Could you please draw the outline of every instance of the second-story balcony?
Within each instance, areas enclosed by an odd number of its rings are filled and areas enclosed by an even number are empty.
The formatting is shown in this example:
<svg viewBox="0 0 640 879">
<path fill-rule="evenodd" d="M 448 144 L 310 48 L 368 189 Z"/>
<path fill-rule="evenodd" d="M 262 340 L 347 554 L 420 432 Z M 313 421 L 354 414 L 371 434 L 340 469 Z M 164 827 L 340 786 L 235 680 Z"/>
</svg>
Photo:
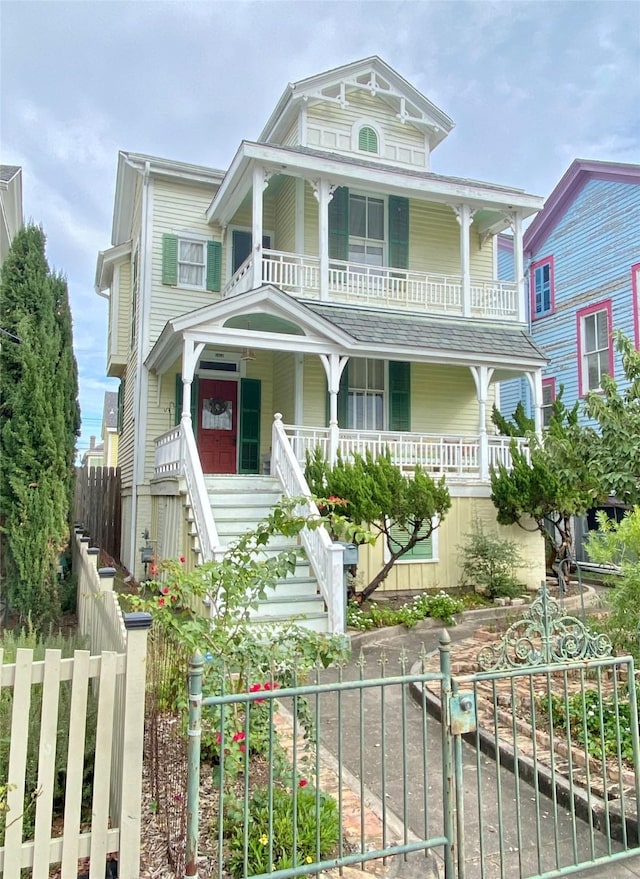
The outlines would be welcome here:
<svg viewBox="0 0 640 879">
<path fill-rule="evenodd" d="M 267 249 L 262 250 L 262 270 L 258 277 L 261 283 L 271 284 L 298 298 L 320 300 L 334 303 L 383 308 L 405 311 L 468 317 L 512 322 L 519 320 L 517 283 L 471 278 L 468 286 L 469 292 L 466 297 L 463 277 L 380 266 L 373 266 L 332 259 L 329 263 L 326 283 L 322 282 L 321 262 L 318 257 Z M 240 294 L 257 285 L 252 254 L 240 267 L 225 286 L 223 296 L 228 297 Z"/>
</svg>

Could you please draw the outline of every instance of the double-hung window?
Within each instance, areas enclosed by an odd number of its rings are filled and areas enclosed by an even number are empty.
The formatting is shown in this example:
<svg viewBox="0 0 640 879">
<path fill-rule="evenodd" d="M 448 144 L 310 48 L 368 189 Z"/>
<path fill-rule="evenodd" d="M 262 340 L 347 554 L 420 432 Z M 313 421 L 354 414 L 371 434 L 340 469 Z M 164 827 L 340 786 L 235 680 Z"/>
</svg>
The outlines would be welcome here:
<svg viewBox="0 0 640 879">
<path fill-rule="evenodd" d="M 542 421 L 543 427 L 548 427 L 553 411 L 553 405 L 556 396 L 555 391 L 555 379 L 552 378 L 542 380 Z"/>
<path fill-rule="evenodd" d="M 383 266 L 386 248 L 385 243 L 385 199 L 350 193 L 349 198 L 349 261 L 372 266 Z"/>
<path fill-rule="evenodd" d="M 178 244 L 178 284 L 183 285 L 204 288 L 205 274 L 205 242 L 185 239 L 179 239 Z"/>
<path fill-rule="evenodd" d="M 349 380 L 347 410 L 347 416 L 349 427 L 362 430 L 380 430 L 384 428 L 384 361 L 371 359 L 352 359 L 349 363 Z"/>
<path fill-rule="evenodd" d="M 611 303 L 608 301 L 577 311 L 579 386 L 580 394 L 599 389 L 602 377 L 613 372 L 613 354 L 611 332 Z"/>
<path fill-rule="evenodd" d="M 187 235 L 164 234 L 162 245 L 162 282 L 166 285 L 212 291 L 220 291 L 222 246 L 220 242 L 203 238 L 191 237 Z"/>
<path fill-rule="evenodd" d="M 554 313 L 554 272 L 553 257 L 549 257 L 531 264 L 530 273 L 531 299 L 531 311 L 533 320 Z"/>
</svg>

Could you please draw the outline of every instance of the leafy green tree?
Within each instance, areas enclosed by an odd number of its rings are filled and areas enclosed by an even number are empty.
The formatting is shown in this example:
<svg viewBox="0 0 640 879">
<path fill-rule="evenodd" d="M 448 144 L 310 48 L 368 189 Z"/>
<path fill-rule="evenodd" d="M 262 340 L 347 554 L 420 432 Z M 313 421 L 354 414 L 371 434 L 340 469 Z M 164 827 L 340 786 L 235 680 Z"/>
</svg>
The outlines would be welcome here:
<svg viewBox="0 0 640 879">
<path fill-rule="evenodd" d="M 492 420 L 498 430 L 502 435 L 514 437 L 523 437 L 534 433 L 535 429 L 535 421 L 526 415 L 523 403 L 519 401 L 513 414 L 510 419 L 503 416 L 499 409 L 494 405 L 492 413 Z"/>
<path fill-rule="evenodd" d="M 323 461 L 319 452 L 308 460 L 306 475 L 312 492 L 319 496 L 341 501 L 341 512 L 354 523 L 365 524 L 375 533 L 383 536 L 390 557 L 381 569 L 355 598 L 361 602 L 367 599 L 387 577 L 395 562 L 419 543 L 428 539 L 444 518 L 452 503 L 444 479 L 435 481 L 418 465 L 411 476 L 405 476 L 393 462 L 390 453 L 374 458 L 368 451 L 365 456 L 355 453 L 351 462 L 339 457 L 333 469 Z"/>
<path fill-rule="evenodd" d="M 585 411 L 596 422 L 597 428 L 591 438 L 591 456 L 594 466 L 603 475 L 608 493 L 629 504 L 640 504 L 640 352 L 635 349 L 632 342 L 622 333 L 616 332 L 615 337 L 616 348 L 621 353 L 623 370 L 628 383 L 624 390 L 620 390 L 616 380 L 608 375 L 602 376 L 601 391 L 588 393 L 585 399 Z"/>
<path fill-rule="evenodd" d="M 3 555 L 9 605 L 24 619 L 29 616 L 35 629 L 41 629 L 59 616 L 60 604 L 57 580 L 58 557 L 68 541 L 68 525 L 73 487 L 73 462 L 79 421 L 76 366 L 72 348 L 72 333 L 66 280 L 50 271 L 45 255 L 45 235 L 39 227 L 30 225 L 18 232 L 3 266 L 0 281 L 0 326 L 20 341 L 5 337 L 0 347 L 0 458 L 2 465 L 0 484 L 0 519 L 2 523 Z"/>
<path fill-rule="evenodd" d="M 590 432 L 581 427 L 578 420 L 578 403 L 570 410 L 563 404 L 561 394 L 554 402 L 549 425 L 541 438 L 529 433 L 529 451 L 519 449 L 514 438 L 511 444 L 511 467 L 501 464 L 491 470 L 491 498 L 497 510 L 497 521 L 504 525 L 517 524 L 525 530 L 538 530 L 547 541 L 551 549 L 550 565 L 572 557 L 573 542 L 571 520 L 574 515 L 582 515 L 606 492 L 597 471 L 592 464 L 590 450 Z"/>
</svg>

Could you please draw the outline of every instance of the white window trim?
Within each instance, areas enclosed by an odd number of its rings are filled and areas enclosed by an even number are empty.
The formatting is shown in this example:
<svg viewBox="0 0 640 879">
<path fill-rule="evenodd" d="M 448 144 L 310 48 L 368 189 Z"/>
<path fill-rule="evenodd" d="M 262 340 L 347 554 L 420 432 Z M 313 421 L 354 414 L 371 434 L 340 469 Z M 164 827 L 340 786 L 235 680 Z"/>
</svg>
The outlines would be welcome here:
<svg viewBox="0 0 640 879">
<path fill-rule="evenodd" d="M 383 132 L 379 123 L 369 117 L 361 117 L 353 123 L 351 135 L 351 145 L 352 151 L 360 156 L 368 156 L 384 158 L 384 139 Z M 378 151 L 375 153 L 368 151 L 359 150 L 359 138 L 360 130 L 364 127 L 371 127 L 375 132 L 378 139 Z"/>
<path fill-rule="evenodd" d="M 587 358 L 591 355 L 595 354 L 599 355 L 606 352 L 607 356 L 607 366 L 610 363 L 612 342 L 611 337 L 610 312 L 606 305 L 603 304 L 602 308 L 595 309 L 587 314 L 580 315 L 580 333 L 581 337 L 580 354 L 581 387 L 583 395 L 590 392 L 602 393 L 601 381 L 603 375 L 609 375 L 609 372 L 600 374 L 600 380 L 595 387 L 591 387 L 589 381 L 589 371 Z M 586 321 L 592 318 L 596 319 L 598 314 L 605 312 L 607 324 L 607 346 L 602 348 L 597 348 L 592 351 L 586 351 Z M 596 321 L 596 333 L 597 331 L 597 319 Z"/>
<path fill-rule="evenodd" d="M 354 357 L 349 360 L 356 360 L 360 359 L 367 360 L 382 360 L 383 364 L 383 382 L 384 386 L 382 390 L 383 400 L 383 424 L 382 428 L 347 428 L 351 430 L 376 430 L 389 431 L 389 363 L 388 359 L 367 357 Z M 347 388 L 347 397 L 352 389 L 350 381 Z"/>
<path fill-rule="evenodd" d="M 399 565 L 422 564 L 434 564 L 439 562 L 439 541 L 438 539 L 439 527 L 435 527 L 431 534 L 432 546 L 432 559 L 412 559 L 400 558 L 394 563 Z M 382 539 L 384 543 L 383 559 L 384 563 L 389 561 L 391 557 L 388 547 L 386 537 Z"/>
<path fill-rule="evenodd" d="M 383 260 L 380 268 L 385 268 L 389 267 L 388 263 L 389 257 L 389 219 L 388 196 L 383 194 L 349 188 L 349 199 L 352 195 L 379 200 L 383 202 L 383 229 L 384 239 L 361 238 L 357 236 L 352 236 L 349 228 L 348 243 L 349 247 L 353 237 L 354 240 L 376 243 L 377 241 L 382 247 L 383 255 L 382 253 Z M 361 264 L 348 258 L 348 262 L 356 264 Z M 373 270 L 376 266 L 368 266 Z"/>
<path fill-rule="evenodd" d="M 206 290 L 207 270 L 207 260 L 208 256 L 207 247 L 208 241 L 213 240 L 211 234 L 204 233 L 200 231 L 196 231 L 189 229 L 174 229 L 169 232 L 178 238 L 177 273 L 178 277 L 176 287 L 177 289 L 192 290 L 202 292 L 209 292 Z M 200 244 L 201 242 L 204 247 L 204 262 L 203 285 L 197 285 L 181 283 L 179 279 L 180 271 L 180 241 L 186 241 Z"/>
</svg>

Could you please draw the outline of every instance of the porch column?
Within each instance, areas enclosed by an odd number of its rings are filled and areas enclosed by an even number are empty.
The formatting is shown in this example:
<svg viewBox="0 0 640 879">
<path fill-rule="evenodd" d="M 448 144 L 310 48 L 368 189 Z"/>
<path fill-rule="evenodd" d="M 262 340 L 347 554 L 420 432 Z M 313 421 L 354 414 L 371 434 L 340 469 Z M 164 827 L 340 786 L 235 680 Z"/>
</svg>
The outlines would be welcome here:
<svg viewBox="0 0 640 879">
<path fill-rule="evenodd" d="M 514 245 L 514 270 L 517 294 L 517 309 L 518 321 L 522 323 L 526 322 L 525 288 L 523 250 L 523 241 L 522 218 L 518 211 L 512 215 L 511 223 L 513 231 Z"/>
<path fill-rule="evenodd" d="M 196 344 L 192 339 L 184 338 L 183 343 L 182 366 L 182 373 L 183 389 L 182 400 L 181 423 L 188 421 L 193 432 L 191 412 L 191 389 L 196 367 L 200 356 L 205 348 L 204 342 Z"/>
<path fill-rule="evenodd" d="M 341 375 L 348 361 L 348 356 L 341 356 L 334 353 L 327 355 L 320 355 L 321 361 L 326 372 L 329 397 L 329 463 L 332 467 L 336 460 L 339 443 L 338 402 L 338 396 Z"/>
<path fill-rule="evenodd" d="M 537 436 L 541 439 L 543 426 L 542 419 L 542 370 L 538 369 L 525 374 L 530 387 L 532 395 L 532 402 L 535 430 Z"/>
<path fill-rule="evenodd" d="M 263 191 L 268 184 L 271 175 L 265 172 L 264 168 L 254 166 L 253 173 L 252 202 L 252 246 L 253 274 L 252 287 L 257 288 L 261 286 L 263 281 L 262 264 L 263 215 Z"/>
<path fill-rule="evenodd" d="M 479 419 L 479 441 L 478 454 L 479 476 L 482 481 L 489 481 L 489 447 L 486 423 L 488 394 L 489 384 L 494 370 L 486 366 L 470 367 L 475 383 L 478 401 Z"/>
<path fill-rule="evenodd" d="M 473 216 L 473 214 L 468 204 L 462 204 L 453 208 L 460 226 L 460 244 L 462 287 L 462 306 L 463 316 L 467 317 L 471 317 L 471 284 L 470 261 L 470 227 Z"/>
<path fill-rule="evenodd" d="M 328 207 L 333 195 L 333 188 L 325 178 L 313 182 L 314 193 L 319 206 L 318 224 L 319 228 L 319 247 L 320 271 L 320 299 L 326 301 L 329 297 L 328 293 L 329 283 L 329 240 L 328 217 Z"/>
</svg>

